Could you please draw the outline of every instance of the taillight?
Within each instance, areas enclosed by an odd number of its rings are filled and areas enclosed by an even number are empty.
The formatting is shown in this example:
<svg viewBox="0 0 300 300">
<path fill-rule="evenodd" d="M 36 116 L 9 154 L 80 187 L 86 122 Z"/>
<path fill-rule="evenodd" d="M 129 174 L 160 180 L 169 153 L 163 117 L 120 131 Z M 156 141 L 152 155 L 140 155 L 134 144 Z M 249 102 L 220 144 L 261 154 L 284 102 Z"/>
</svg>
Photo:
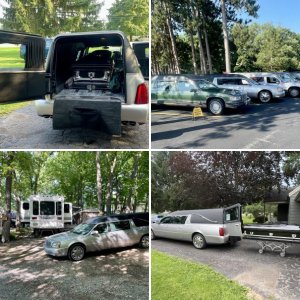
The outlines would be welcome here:
<svg viewBox="0 0 300 300">
<path fill-rule="evenodd" d="M 148 102 L 148 91 L 147 87 L 145 83 L 138 85 L 135 101 L 135 104 L 147 104 Z"/>
<path fill-rule="evenodd" d="M 222 227 L 220 227 L 219 230 L 219 236 L 224 236 L 225 232 L 224 228 Z"/>
</svg>

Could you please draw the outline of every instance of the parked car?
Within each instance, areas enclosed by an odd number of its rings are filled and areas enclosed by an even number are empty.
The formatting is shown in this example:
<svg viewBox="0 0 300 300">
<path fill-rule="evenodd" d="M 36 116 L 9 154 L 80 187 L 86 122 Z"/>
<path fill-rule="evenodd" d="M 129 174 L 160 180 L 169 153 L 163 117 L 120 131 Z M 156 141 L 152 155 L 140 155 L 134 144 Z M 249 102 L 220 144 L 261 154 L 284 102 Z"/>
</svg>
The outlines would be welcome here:
<svg viewBox="0 0 300 300">
<path fill-rule="evenodd" d="M 129 124 L 146 123 L 148 119 L 148 90 L 136 57 L 125 34 L 119 31 L 106 31 L 62 34 L 55 37 L 49 51 L 46 63 L 46 71 L 44 67 L 44 57 L 45 41 L 41 36 L 0 31 L 0 39 L 7 41 L 13 40 L 15 44 L 19 41 L 27 45 L 25 69 L 16 72 L 8 71 L 0 75 L 0 99 L 14 100 L 21 99 L 38 99 L 35 104 L 38 115 L 44 117 L 53 117 L 53 129 L 62 129 L 78 127 L 90 128 L 100 130 L 112 135 L 121 135 L 121 121 Z"/>
<path fill-rule="evenodd" d="M 206 78 L 210 81 L 216 85 L 221 88 L 237 89 L 243 91 L 252 99 L 259 99 L 262 103 L 266 103 L 270 102 L 273 98 L 280 98 L 285 96 L 284 90 L 279 86 L 275 86 L 268 84 L 259 84 L 253 80 L 242 75 L 232 74 L 223 74 L 217 75 L 207 75 Z"/>
<path fill-rule="evenodd" d="M 273 86 L 282 88 L 287 94 L 294 98 L 299 96 L 300 94 L 300 82 L 298 81 L 290 74 L 286 72 L 282 72 L 280 73 L 242 73 L 246 76 L 252 79 L 258 83 L 262 85 L 268 84 Z"/>
<path fill-rule="evenodd" d="M 156 223 L 151 224 L 151 238 L 154 239 L 158 237 L 187 241 L 191 241 L 196 249 L 203 249 L 209 244 L 217 244 L 234 243 L 241 240 L 242 236 L 241 219 L 241 208 L 240 204 L 238 204 L 225 208 L 178 211 L 171 213 Z"/>
<path fill-rule="evenodd" d="M 128 214 L 107 216 L 91 218 L 84 223 L 82 223 L 70 231 L 50 236 L 46 241 L 44 245 L 45 252 L 49 255 L 59 257 L 68 256 L 70 260 L 77 261 L 82 260 L 87 252 L 99 251 L 107 249 L 118 248 L 130 246 L 137 244 L 144 248 L 149 248 L 149 213 L 136 213 L 134 214 Z"/>
<path fill-rule="evenodd" d="M 153 77 L 151 83 L 151 99 L 152 103 L 163 104 L 167 103 L 180 104 L 205 107 L 214 115 L 220 115 L 224 113 L 225 108 L 238 108 L 247 105 L 249 101 L 245 93 L 237 90 L 220 88 L 196 75 L 159 75 Z"/>
<path fill-rule="evenodd" d="M 45 38 L 45 47 L 44 58 L 46 59 L 51 45 L 53 41 L 53 39 L 49 38 Z M 25 59 L 26 55 L 26 46 L 25 44 L 21 44 L 20 49 L 20 57 L 24 59 Z"/>
</svg>

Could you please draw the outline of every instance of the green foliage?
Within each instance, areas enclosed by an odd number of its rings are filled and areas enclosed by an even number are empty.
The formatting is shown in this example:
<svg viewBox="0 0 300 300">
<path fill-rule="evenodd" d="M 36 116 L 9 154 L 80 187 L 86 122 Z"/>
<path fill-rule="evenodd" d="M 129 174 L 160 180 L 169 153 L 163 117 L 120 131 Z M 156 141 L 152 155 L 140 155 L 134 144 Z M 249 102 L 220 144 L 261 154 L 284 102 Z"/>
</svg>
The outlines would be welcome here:
<svg viewBox="0 0 300 300">
<path fill-rule="evenodd" d="M 151 269 L 152 273 L 151 277 L 152 281 L 151 299 L 155 300 L 164 299 L 172 299 L 177 300 L 186 299 L 196 299 L 207 300 L 216 299 L 229 300 L 233 299 L 246 300 L 248 299 L 247 295 L 248 289 L 218 273 L 211 268 L 202 264 L 195 263 L 181 259 L 156 251 L 152 251 L 152 264 Z"/>
<path fill-rule="evenodd" d="M 287 152 L 287 158 L 284 164 L 284 171 L 285 175 L 289 181 L 295 179 L 296 183 L 300 184 L 300 152 Z"/>
<path fill-rule="evenodd" d="M 245 206 L 243 210 L 245 213 L 252 214 L 254 218 L 256 218 L 264 211 L 264 207 L 262 202 L 258 202 L 256 203 L 250 204 Z"/>
<path fill-rule="evenodd" d="M 285 71 L 291 69 L 299 69 L 300 52 L 300 48 L 299 44 L 300 40 L 300 36 L 287 29 L 269 24 L 260 25 L 256 24 L 249 25 L 251 26 L 239 25 L 235 25 L 232 30 L 234 42 L 237 48 L 238 58 L 237 63 L 235 67 L 235 71 L 264 71 L 268 72 L 277 71 Z"/>
<path fill-rule="evenodd" d="M 14 158 L 12 166 L 8 166 L 7 161 L 7 152 L 0 152 L 0 192 L 0 196 L 4 195 L 5 175 L 9 170 L 13 170 L 13 188 L 12 192 L 13 200 L 13 208 L 17 207 L 15 201 L 27 199 L 29 195 L 35 194 L 56 195 L 61 195 L 65 197 L 65 201 L 71 202 L 75 205 L 81 206 L 85 208 L 90 207 L 98 207 L 96 184 L 96 152 L 67 151 L 53 152 L 48 151 L 42 152 L 37 151 L 33 152 L 27 152 L 19 151 L 14 153 Z M 119 205 L 123 206 L 129 203 L 134 208 L 140 205 L 147 208 L 148 203 L 149 181 L 149 163 L 148 152 L 125 151 L 109 152 L 101 152 L 102 185 L 103 203 L 105 206 L 108 179 L 110 175 L 110 168 L 115 155 L 116 157 L 116 167 L 112 175 L 112 200 L 116 208 Z M 132 177 L 134 163 L 137 163 L 137 169 L 136 176 Z M 0 201 L 0 207 L 6 204 Z"/>
<path fill-rule="evenodd" d="M 11 102 L 0 103 L 0 117 L 3 116 L 4 116 L 16 110 L 29 105 L 33 102 L 29 101 L 26 101 L 22 102 L 18 101 L 9 101 Z"/>
<path fill-rule="evenodd" d="M 62 32 L 90 31 L 95 30 L 101 30 L 103 27 L 103 23 L 98 20 L 98 14 L 102 5 L 98 0 L 58 0 L 54 1 L 50 0 L 25 0 L 7 0 L 9 7 L 4 9 L 4 16 L 2 21 L 4 29 L 39 34 L 50 37 Z"/>
<path fill-rule="evenodd" d="M 144 0 L 116 0 L 113 4 L 109 11 L 107 28 L 111 30 L 119 30 L 123 31 L 126 35 L 130 36 L 131 41 L 133 36 L 141 36 L 145 37 L 148 36 L 149 16 L 149 12 L 148 1 Z"/>
</svg>

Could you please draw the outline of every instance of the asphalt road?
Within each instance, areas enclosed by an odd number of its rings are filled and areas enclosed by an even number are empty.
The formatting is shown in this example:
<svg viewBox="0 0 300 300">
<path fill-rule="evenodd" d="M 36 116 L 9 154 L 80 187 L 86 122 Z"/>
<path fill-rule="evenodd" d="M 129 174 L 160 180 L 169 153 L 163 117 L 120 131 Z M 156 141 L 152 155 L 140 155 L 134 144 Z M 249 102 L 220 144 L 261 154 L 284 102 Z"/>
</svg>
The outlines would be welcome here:
<svg viewBox="0 0 300 300">
<path fill-rule="evenodd" d="M 78 262 L 72 262 L 65 258 L 53 258 L 46 255 L 43 249 L 44 238 L 35 239 L 33 238 L 24 238 L 24 239 L 6 244 L 0 244 L 0 300 L 25 299 L 49 300 L 52 299 L 76 299 L 97 300 L 101 299 L 114 300 L 133 300 L 137 299 L 144 300 L 149 300 L 149 251 L 135 247 L 114 250 L 88 254 L 86 258 Z"/>
<path fill-rule="evenodd" d="M 276 100 L 268 104 L 252 103 L 247 107 L 241 110 L 229 110 L 222 116 L 213 116 L 209 114 L 207 110 L 203 109 L 204 117 L 200 117 L 195 121 L 192 120 L 192 107 L 152 105 L 152 124 L 151 128 L 152 138 L 152 149 L 244 149 L 300 149 L 300 143 L 299 133 L 300 127 L 300 99 L 285 98 Z"/>
<path fill-rule="evenodd" d="M 35 110 L 33 103 L 28 106 L 19 109 L 4 117 L 0 117 L 0 149 L 88 149 L 149 149 L 149 128 L 148 124 L 132 126 L 122 126 L 122 133 L 121 137 L 111 136 L 101 132 L 87 129 L 52 130 L 52 119 L 48 119 L 37 116 Z"/>
<path fill-rule="evenodd" d="M 224 245 L 214 246 L 210 245 L 205 249 L 199 250 L 193 247 L 192 243 L 161 239 L 151 241 L 151 248 L 157 250 L 185 259 L 208 265 L 229 278 L 237 281 L 241 284 L 250 287 L 253 291 L 264 299 L 287 300 L 296 300 L 300 299 L 300 245 L 295 245 L 288 249 L 285 258 L 279 256 L 278 252 L 273 252 L 267 251 L 263 254 L 258 253 L 259 248 L 255 241 L 245 240 L 234 246 Z"/>
</svg>

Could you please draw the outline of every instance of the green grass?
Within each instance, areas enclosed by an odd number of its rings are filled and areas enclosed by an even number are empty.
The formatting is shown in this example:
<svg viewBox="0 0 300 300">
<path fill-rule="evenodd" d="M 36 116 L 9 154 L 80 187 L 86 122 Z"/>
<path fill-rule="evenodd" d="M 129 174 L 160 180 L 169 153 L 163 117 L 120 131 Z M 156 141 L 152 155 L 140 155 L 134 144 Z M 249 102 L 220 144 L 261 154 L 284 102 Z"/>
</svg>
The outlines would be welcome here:
<svg viewBox="0 0 300 300">
<path fill-rule="evenodd" d="M 21 101 L 23 102 L 17 101 L 9 101 L 11 102 L 0 103 L 0 117 L 2 117 L 20 108 L 30 105 L 33 102 L 31 101 Z"/>
<path fill-rule="evenodd" d="M 224 276 L 216 272 L 211 268 L 201 264 L 194 263 L 152 250 L 152 274 L 151 278 L 152 282 L 151 286 L 152 294 L 152 300 L 161 300 L 165 299 L 180 300 L 249 300 L 247 288 L 243 287 L 234 281 L 228 279 Z"/>
<path fill-rule="evenodd" d="M 244 214 L 242 215 L 243 223 L 246 224 L 250 224 L 254 223 L 254 216 L 253 218 L 252 214 Z"/>
<path fill-rule="evenodd" d="M 0 47 L 0 69 L 3 68 L 23 68 L 25 67 L 25 63 L 23 58 L 20 57 L 20 47 L 18 46 L 14 47 Z"/>
</svg>

